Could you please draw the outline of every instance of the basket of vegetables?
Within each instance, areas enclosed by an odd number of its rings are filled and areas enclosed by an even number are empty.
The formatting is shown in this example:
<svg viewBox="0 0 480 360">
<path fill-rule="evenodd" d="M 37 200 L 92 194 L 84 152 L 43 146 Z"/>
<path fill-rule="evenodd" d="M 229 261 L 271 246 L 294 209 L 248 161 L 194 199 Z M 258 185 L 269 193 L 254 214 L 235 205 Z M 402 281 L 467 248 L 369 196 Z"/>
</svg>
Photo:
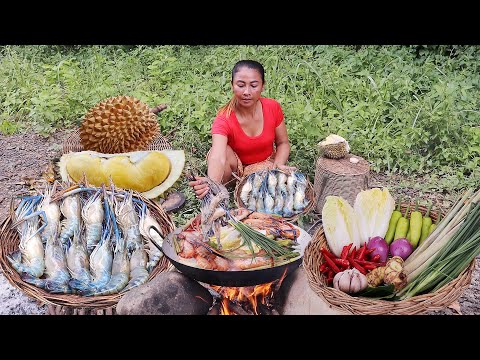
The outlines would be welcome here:
<svg viewBox="0 0 480 360">
<path fill-rule="evenodd" d="M 234 196 L 235 204 L 240 208 L 246 208 L 253 211 L 276 215 L 288 221 L 295 221 L 300 215 L 308 213 L 314 206 L 314 190 L 312 185 L 306 175 L 298 171 L 292 171 L 288 173 L 278 169 L 269 169 L 268 168 L 255 171 L 245 176 L 238 181 L 234 191 Z"/>
<path fill-rule="evenodd" d="M 104 309 L 113 309 L 123 295 L 131 289 L 149 281 L 158 274 L 171 268 L 171 264 L 154 243 L 161 246 L 162 238 L 175 229 L 174 223 L 159 205 L 135 192 L 112 187 L 86 187 L 79 185 L 67 188 L 65 183 L 50 186 L 28 196 L 11 199 L 11 212 L 0 226 L 0 267 L 11 284 L 42 303 L 75 308 Z"/>
<path fill-rule="evenodd" d="M 311 289 L 331 306 L 353 314 L 394 314 L 413 315 L 443 309 L 459 298 L 470 284 L 475 265 L 475 259 L 480 253 L 480 191 L 467 190 L 447 213 L 433 210 L 428 206 L 398 201 L 396 208 L 389 197 L 388 190 L 384 189 L 384 201 L 371 195 L 371 189 L 360 193 L 353 207 L 345 204 L 341 198 L 335 197 L 328 199 L 322 211 L 323 224 L 315 233 L 305 250 L 303 263 Z M 334 224 L 331 220 L 330 209 L 341 206 L 344 211 L 337 219 L 344 218 L 346 222 Z M 367 241 L 361 242 L 362 236 L 366 237 Z M 368 237 L 369 226 L 371 233 Z"/>
</svg>

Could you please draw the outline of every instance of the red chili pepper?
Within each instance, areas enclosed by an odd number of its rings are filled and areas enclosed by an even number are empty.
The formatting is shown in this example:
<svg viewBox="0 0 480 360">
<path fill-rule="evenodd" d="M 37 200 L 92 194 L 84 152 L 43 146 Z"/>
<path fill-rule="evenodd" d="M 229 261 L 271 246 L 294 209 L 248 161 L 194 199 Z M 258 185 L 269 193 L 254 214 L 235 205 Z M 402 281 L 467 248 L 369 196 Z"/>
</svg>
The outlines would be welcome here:
<svg viewBox="0 0 480 360">
<path fill-rule="evenodd" d="M 319 271 L 322 273 L 324 273 L 326 268 L 326 263 L 322 263 L 319 268 Z"/>
<path fill-rule="evenodd" d="M 352 248 L 353 243 L 351 243 L 349 244 L 344 246 L 342 250 L 340 258 L 342 259 L 346 259 L 350 250 L 351 246 Z"/>
<path fill-rule="evenodd" d="M 378 262 L 380 259 L 380 254 L 377 254 L 373 256 L 370 260 L 374 262 Z"/>
<path fill-rule="evenodd" d="M 367 270 L 372 270 L 378 267 L 378 265 L 376 264 L 367 264 L 363 265 L 363 268 Z"/>
<path fill-rule="evenodd" d="M 333 280 L 334 275 L 334 271 L 330 269 L 327 275 L 327 278 L 332 278 Z"/>
<path fill-rule="evenodd" d="M 352 258 L 355 258 L 356 254 L 356 246 L 354 246 L 350 255 Z"/>
<path fill-rule="evenodd" d="M 365 255 L 368 255 L 372 253 L 376 248 L 367 248 L 366 252 L 365 250 Z"/>
<path fill-rule="evenodd" d="M 333 277 L 330 277 L 326 279 L 327 285 L 332 285 L 333 283 Z"/>
<path fill-rule="evenodd" d="M 350 262 L 353 266 L 354 267 L 358 270 L 363 274 L 366 275 L 367 273 L 367 271 L 358 263 L 357 262 L 355 259 L 352 258 L 348 260 L 350 261 Z"/>
<path fill-rule="evenodd" d="M 341 271 L 332 259 L 331 257 L 325 256 L 325 260 L 332 270 L 336 273 L 340 272 Z"/>
<path fill-rule="evenodd" d="M 329 258 L 332 259 L 336 257 L 335 255 L 326 249 L 327 248 L 322 247 L 321 250 L 321 251 L 324 255 L 324 256 Z"/>
<path fill-rule="evenodd" d="M 333 259 L 332 259 L 334 263 L 343 267 L 347 267 L 348 268 L 350 264 L 348 260 L 346 259 L 335 258 Z"/>
<path fill-rule="evenodd" d="M 363 260 L 365 256 L 365 252 L 367 248 L 366 244 L 364 244 L 359 250 L 355 259 L 362 260 Z"/>
<path fill-rule="evenodd" d="M 372 265 L 379 266 L 380 263 L 381 265 L 381 262 L 375 262 L 367 260 L 360 260 L 356 259 L 355 261 L 359 264 L 363 266 L 364 265 L 368 264 Z"/>
</svg>

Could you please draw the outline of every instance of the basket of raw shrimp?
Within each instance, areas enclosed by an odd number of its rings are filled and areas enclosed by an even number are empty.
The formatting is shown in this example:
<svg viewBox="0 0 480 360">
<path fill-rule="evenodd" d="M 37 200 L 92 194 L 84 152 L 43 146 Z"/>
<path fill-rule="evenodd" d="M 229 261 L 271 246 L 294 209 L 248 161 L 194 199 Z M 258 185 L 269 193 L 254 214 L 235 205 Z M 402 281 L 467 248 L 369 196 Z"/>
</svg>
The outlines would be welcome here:
<svg viewBox="0 0 480 360">
<path fill-rule="evenodd" d="M 277 215 L 289 221 L 296 221 L 300 215 L 308 213 L 314 206 L 314 189 L 307 176 L 300 171 L 294 170 L 288 172 L 277 169 L 269 169 L 268 168 L 258 170 L 245 176 L 239 180 L 234 191 L 234 198 L 236 205 L 254 211 L 270 214 Z"/>
<path fill-rule="evenodd" d="M 16 287 L 42 303 L 79 308 L 92 308 L 101 309 L 114 308 L 121 297 L 128 291 L 149 281 L 159 273 L 169 270 L 171 264 L 160 251 L 163 237 L 175 229 L 174 223 L 160 206 L 137 193 L 113 187 L 85 187 L 77 185 L 67 188 L 66 184 L 54 183 L 26 196 L 11 199 L 10 215 L 2 222 L 0 229 L 0 265 L 6 278 Z"/>
</svg>

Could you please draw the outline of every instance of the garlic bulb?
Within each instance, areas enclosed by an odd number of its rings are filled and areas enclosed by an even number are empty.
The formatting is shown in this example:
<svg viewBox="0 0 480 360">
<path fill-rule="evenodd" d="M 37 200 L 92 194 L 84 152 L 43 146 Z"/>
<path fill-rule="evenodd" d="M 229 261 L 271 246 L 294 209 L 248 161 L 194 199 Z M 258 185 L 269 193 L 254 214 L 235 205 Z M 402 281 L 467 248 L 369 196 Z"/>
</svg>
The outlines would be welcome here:
<svg viewBox="0 0 480 360">
<path fill-rule="evenodd" d="M 367 277 L 355 268 L 352 268 L 339 272 L 334 276 L 333 281 L 333 285 L 335 289 L 342 291 L 349 294 L 356 293 L 364 289 L 368 286 Z"/>
</svg>

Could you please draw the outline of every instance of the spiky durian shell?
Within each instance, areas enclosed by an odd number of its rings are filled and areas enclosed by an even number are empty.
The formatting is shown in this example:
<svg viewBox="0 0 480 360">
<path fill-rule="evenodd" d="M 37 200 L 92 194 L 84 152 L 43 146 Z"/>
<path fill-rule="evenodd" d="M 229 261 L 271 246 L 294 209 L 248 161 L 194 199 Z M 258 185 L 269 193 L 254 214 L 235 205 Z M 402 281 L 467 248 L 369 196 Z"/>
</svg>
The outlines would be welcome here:
<svg viewBox="0 0 480 360">
<path fill-rule="evenodd" d="M 335 159 L 340 159 L 346 156 L 348 152 L 346 142 L 341 142 L 337 143 L 324 145 L 320 145 L 320 147 L 324 156 L 328 158 Z"/>
<path fill-rule="evenodd" d="M 133 151 L 146 150 L 148 145 L 155 137 L 159 132 L 159 128 L 156 115 L 150 111 L 148 105 L 131 96 L 117 96 L 106 99 L 97 104 L 88 111 L 81 125 L 80 132 L 80 140 L 84 149 L 108 154 L 129 152 Z"/>
</svg>

